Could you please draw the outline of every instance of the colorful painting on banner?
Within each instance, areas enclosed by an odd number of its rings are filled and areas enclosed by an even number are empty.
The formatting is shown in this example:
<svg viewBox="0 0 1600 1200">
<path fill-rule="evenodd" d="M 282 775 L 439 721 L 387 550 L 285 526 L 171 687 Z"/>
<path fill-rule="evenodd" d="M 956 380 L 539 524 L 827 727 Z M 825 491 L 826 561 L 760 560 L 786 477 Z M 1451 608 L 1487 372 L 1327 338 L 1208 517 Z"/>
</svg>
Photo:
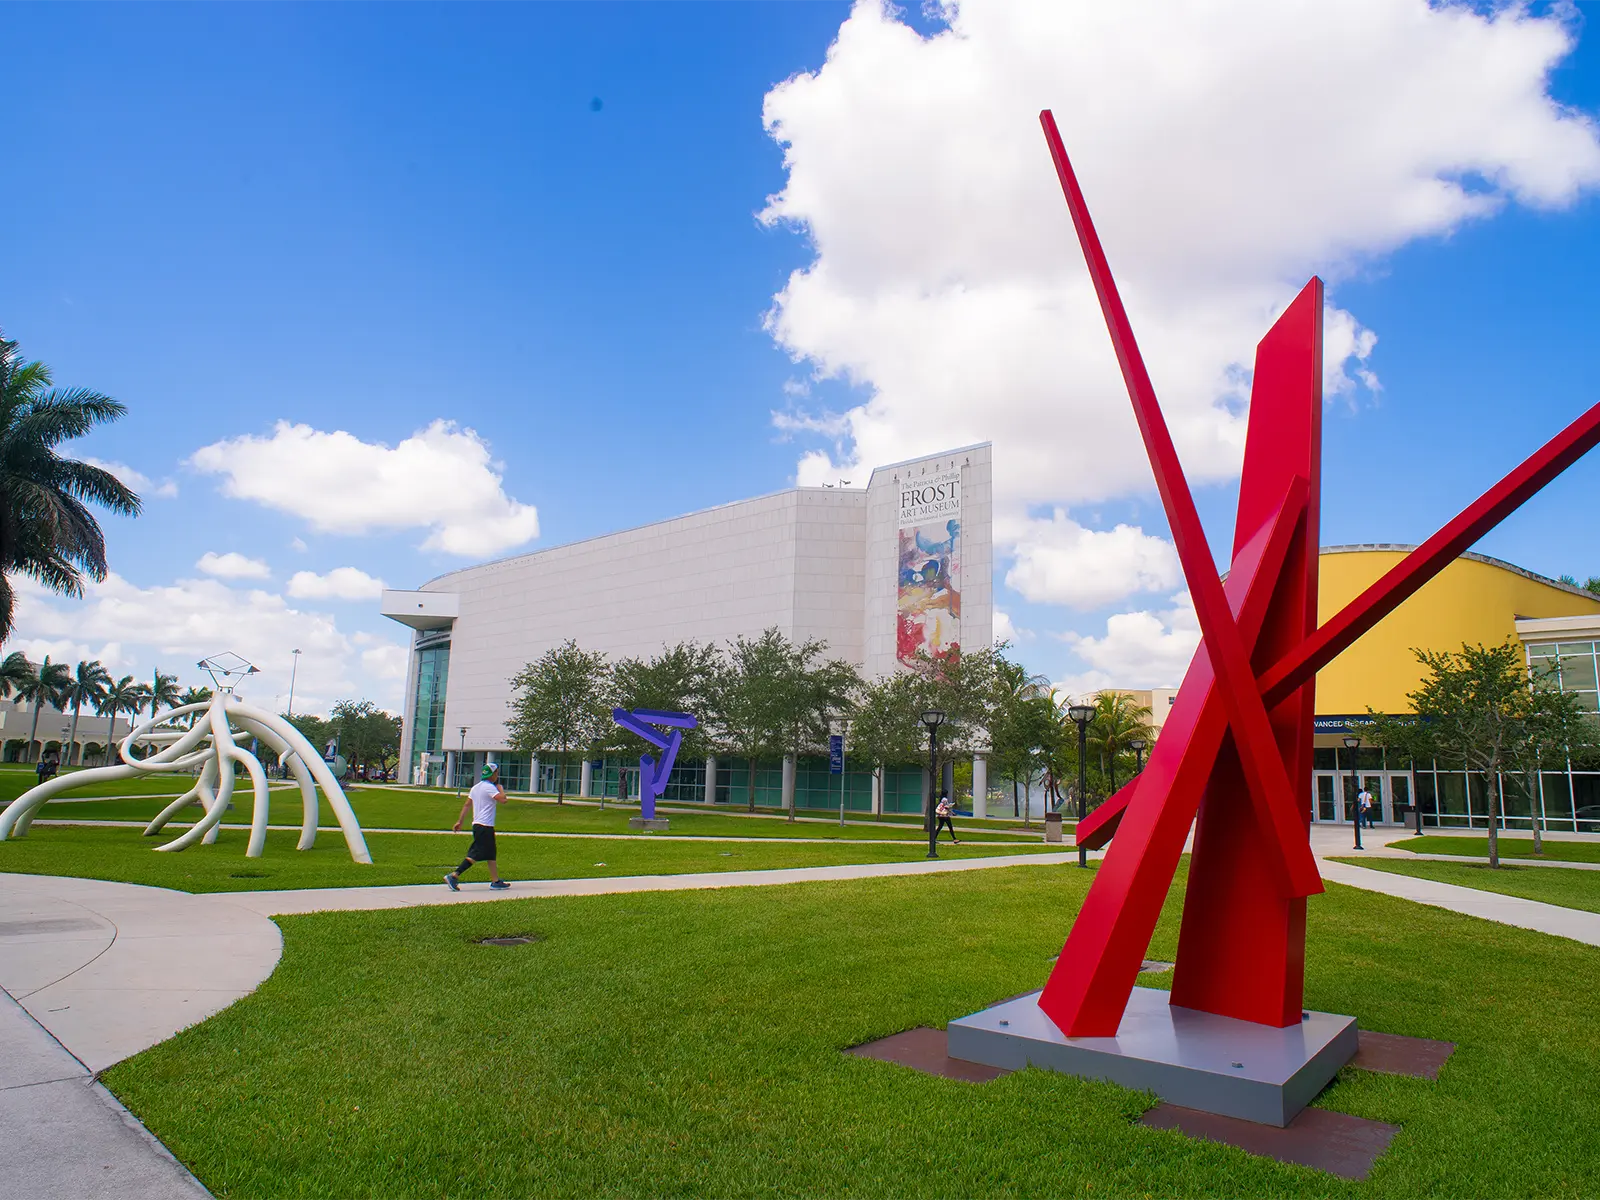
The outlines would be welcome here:
<svg viewBox="0 0 1600 1200">
<path fill-rule="evenodd" d="M 904 481 L 900 484 L 898 533 L 897 660 L 910 666 L 922 653 L 935 660 L 960 648 L 960 469 Z"/>
</svg>

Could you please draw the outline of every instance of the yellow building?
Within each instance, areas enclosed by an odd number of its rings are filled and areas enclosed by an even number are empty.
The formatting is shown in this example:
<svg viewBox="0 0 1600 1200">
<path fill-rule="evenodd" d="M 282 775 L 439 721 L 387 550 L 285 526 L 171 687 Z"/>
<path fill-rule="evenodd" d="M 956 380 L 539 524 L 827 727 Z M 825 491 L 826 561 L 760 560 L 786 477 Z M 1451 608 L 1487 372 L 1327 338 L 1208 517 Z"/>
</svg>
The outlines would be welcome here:
<svg viewBox="0 0 1600 1200">
<path fill-rule="evenodd" d="M 1363 785 L 1378 801 L 1378 821 L 1403 820 L 1417 803 L 1431 824 L 1483 826 L 1487 809 L 1481 779 L 1437 764 L 1387 762 L 1381 748 L 1348 745 L 1362 733 L 1360 719 L 1370 709 L 1397 714 L 1410 711 L 1408 695 L 1420 685 L 1423 670 L 1413 650 L 1456 651 L 1464 644 L 1496 645 L 1510 639 L 1522 641 L 1528 657 L 1559 662 L 1562 690 L 1577 692 L 1588 709 L 1600 709 L 1595 652 L 1600 639 L 1600 596 L 1470 551 L 1454 562 L 1319 673 L 1316 682 L 1316 744 L 1312 802 L 1314 821 L 1348 821 L 1352 795 Z M 1319 563 L 1319 622 L 1325 622 L 1407 555 L 1415 547 L 1381 544 L 1322 548 Z M 1548 829 L 1600 829 L 1600 775 L 1570 769 L 1546 773 L 1537 799 Z M 1508 786 L 1502 789 L 1508 826 L 1528 827 L 1532 813 L 1528 799 Z"/>
<path fill-rule="evenodd" d="M 1588 617 L 1600 622 L 1600 596 L 1542 577 L 1502 561 L 1469 552 L 1460 557 L 1319 673 L 1316 682 L 1316 709 L 1319 714 L 1363 714 L 1370 708 L 1394 714 L 1411 710 L 1407 695 L 1418 687 L 1423 673 L 1412 649 L 1458 651 L 1463 643 L 1493 645 L 1518 638 L 1517 621 L 1536 618 Z M 1320 551 L 1318 621 L 1324 623 L 1415 548 L 1396 545 L 1329 546 Z"/>
</svg>

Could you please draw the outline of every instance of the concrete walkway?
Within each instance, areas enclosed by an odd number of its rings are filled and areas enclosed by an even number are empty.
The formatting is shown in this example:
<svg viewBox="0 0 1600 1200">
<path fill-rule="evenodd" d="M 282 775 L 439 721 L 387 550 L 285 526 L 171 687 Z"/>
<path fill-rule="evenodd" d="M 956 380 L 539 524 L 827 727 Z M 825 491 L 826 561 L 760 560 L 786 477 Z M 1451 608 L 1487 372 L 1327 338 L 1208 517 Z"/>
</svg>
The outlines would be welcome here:
<svg viewBox="0 0 1600 1200">
<path fill-rule="evenodd" d="M 0 1180 L 0 1198 L 27 1200 L 122 1200 L 131 1196 L 156 1200 L 196 1200 L 210 1194 L 94 1077 L 86 1065 L 66 1050 L 14 1000 L 0 992 Z"/>
<path fill-rule="evenodd" d="M 123 1197 L 192 1198 L 209 1194 L 94 1078 L 99 1071 L 213 1014 L 252 990 L 273 971 L 281 952 L 281 934 L 269 918 L 220 898 L 96 880 L 6 874 L 0 876 L 0 1126 L 0 1197 L 119 1198 Z"/>
<path fill-rule="evenodd" d="M 516 881 L 505 891 L 490 891 L 486 879 L 463 883 L 461 892 L 451 892 L 443 883 L 399 886 L 227 893 L 227 900 L 265 916 L 330 911 L 362 911 L 560 896 L 577 896 L 652 891 L 696 890 L 915 875 L 1019 866 L 1046 866 L 1076 863 L 1076 852 L 1000 856 L 972 859 L 927 860 L 909 863 L 867 864 L 769 870 L 625 877 Z"/>
</svg>

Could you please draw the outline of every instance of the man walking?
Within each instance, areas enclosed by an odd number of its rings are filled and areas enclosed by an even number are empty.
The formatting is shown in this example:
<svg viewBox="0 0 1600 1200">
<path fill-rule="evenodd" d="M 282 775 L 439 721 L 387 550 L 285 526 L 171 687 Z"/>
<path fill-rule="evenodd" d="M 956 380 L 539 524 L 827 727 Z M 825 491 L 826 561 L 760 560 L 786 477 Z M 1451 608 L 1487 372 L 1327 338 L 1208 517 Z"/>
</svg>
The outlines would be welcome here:
<svg viewBox="0 0 1600 1200">
<path fill-rule="evenodd" d="M 1357 796 L 1358 808 L 1358 820 L 1364 823 L 1369 828 L 1375 828 L 1373 820 L 1373 796 L 1364 785 Z"/>
<path fill-rule="evenodd" d="M 948 829 L 953 843 L 959 844 L 953 825 L 952 819 L 954 807 L 946 792 L 942 790 L 935 809 L 937 820 L 935 835 L 936 840 L 941 829 Z"/>
<path fill-rule="evenodd" d="M 472 842 L 467 855 L 458 867 L 444 877 L 444 881 L 452 891 L 459 891 L 460 876 L 476 862 L 485 862 L 491 878 L 490 889 L 506 890 L 511 886 L 499 877 L 497 869 L 495 827 L 497 806 L 505 801 L 507 795 L 498 780 L 498 765 L 490 763 L 483 768 L 480 781 L 471 788 L 453 828 L 458 833 L 470 810 L 472 817 Z"/>
</svg>

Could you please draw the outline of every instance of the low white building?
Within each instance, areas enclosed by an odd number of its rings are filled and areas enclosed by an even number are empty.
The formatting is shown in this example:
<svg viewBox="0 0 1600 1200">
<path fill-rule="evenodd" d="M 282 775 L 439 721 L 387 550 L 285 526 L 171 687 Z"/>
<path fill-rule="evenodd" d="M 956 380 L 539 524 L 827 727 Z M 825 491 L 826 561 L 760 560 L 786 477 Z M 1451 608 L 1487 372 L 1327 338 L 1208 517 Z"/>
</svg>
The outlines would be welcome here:
<svg viewBox="0 0 1600 1200">
<path fill-rule="evenodd" d="M 722 642 L 775 627 L 794 640 L 817 638 L 872 677 L 890 672 L 921 648 L 931 652 L 992 643 L 992 458 L 986 443 L 876 468 L 865 488 L 798 487 L 611 534 L 450 572 L 411 591 L 385 591 L 381 612 L 415 630 L 406 686 L 401 771 L 407 781 L 439 781 L 474 772 L 481 758 L 494 757 L 514 790 L 554 791 L 556 767 L 510 753 L 505 726 L 513 673 L 567 639 L 612 657 L 649 656 L 681 641 Z M 742 801 L 748 776 L 742 761 L 680 762 L 666 793 L 671 800 Z M 761 802 L 837 808 L 840 782 L 815 779 L 815 764 L 793 763 L 756 774 Z M 850 807 L 918 811 L 922 789 L 920 773 L 875 783 L 865 774 L 843 781 Z M 571 781 L 570 791 L 615 795 L 615 766 L 585 763 Z"/>
</svg>

